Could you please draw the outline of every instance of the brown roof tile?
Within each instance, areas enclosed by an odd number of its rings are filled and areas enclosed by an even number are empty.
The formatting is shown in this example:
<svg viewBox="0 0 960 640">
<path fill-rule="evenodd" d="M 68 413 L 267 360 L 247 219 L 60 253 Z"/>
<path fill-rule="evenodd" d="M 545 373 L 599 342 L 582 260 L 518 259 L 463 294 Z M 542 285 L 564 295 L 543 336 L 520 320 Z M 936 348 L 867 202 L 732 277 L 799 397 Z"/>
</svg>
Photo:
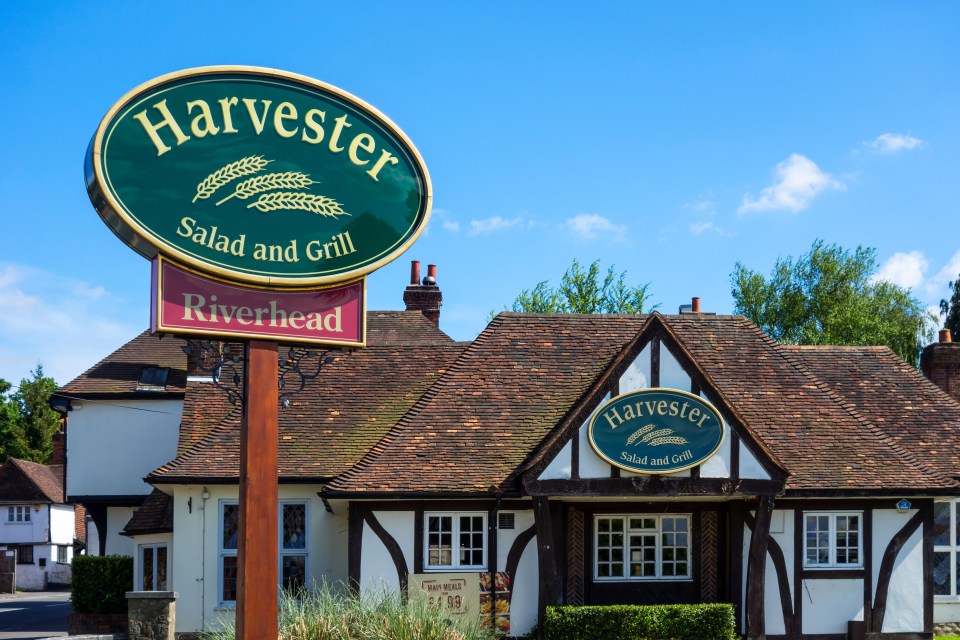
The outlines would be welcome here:
<svg viewBox="0 0 960 640">
<path fill-rule="evenodd" d="M 11 458 L 0 466 L 0 501 L 17 502 L 34 502 L 64 504 L 62 475 L 63 471 L 62 465 L 50 466 L 19 459 Z"/>
<path fill-rule="evenodd" d="M 128 536 L 172 532 L 173 528 L 173 501 L 172 497 L 155 488 L 147 497 L 125 526 L 120 534 Z"/>
</svg>

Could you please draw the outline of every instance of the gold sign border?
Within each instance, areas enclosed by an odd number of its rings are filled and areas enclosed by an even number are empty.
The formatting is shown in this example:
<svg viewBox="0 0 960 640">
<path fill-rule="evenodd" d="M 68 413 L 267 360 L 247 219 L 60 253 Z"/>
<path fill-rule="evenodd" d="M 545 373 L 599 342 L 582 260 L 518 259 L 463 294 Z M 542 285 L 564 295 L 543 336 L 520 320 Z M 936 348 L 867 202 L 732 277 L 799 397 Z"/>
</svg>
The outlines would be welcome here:
<svg viewBox="0 0 960 640">
<path fill-rule="evenodd" d="M 688 470 L 703 464 L 717 453 L 725 440 L 726 431 L 724 419 L 716 408 L 704 398 L 685 391 L 670 388 L 654 387 L 653 388 L 641 389 L 625 393 L 612 398 L 598 407 L 593 414 L 588 425 L 588 438 L 591 446 L 597 455 L 614 466 L 634 474 L 651 475 L 668 475 Z M 718 420 L 721 428 L 721 437 L 717 445 L 710 453 L 694 463 L 680 468 L 673 468 L 664 471 L 640 470 L 628 467 L 608 457 L 600 451 L 594 440 L 593 434 L 596 421 L 604 409 L 615 402 L 630 396 L 638 396 L 653 392 L 660 393 L 665 392 L 689 397 L 696 400 L 710 410 Z"/>
<path fill-rule="evenodd" d="M 97 212 L 110 229 L 129 247 L 149 259 L 161 254 L 172 259 L 179 264 L 192 267 L 204 275 L 215 275 L 233 284 L 265 285 L 277 288 L 310 288 L 354 281 L 388 264 L 404 253 L 424 232 L 430 220 L 433 196 L 430 176 L 422 156 L 407 135 L 382 112 L 359 98 L 337 87 L 304 75 L 270 68 L 244 65 L 217 65 L 191 68 L 159 76 L 140 85 L 128 92 L 112 106 L 102 120 L 91 142 L 88 160 L 92 162 L 94 180 L 86 186 L 92 202 L 104 204 Z M 100 169 L 101 150 L 108 127 L 117 113 L 137 98 L 155 88 L 179 80 L 228 73 L 243 74 L 266 79 L 275 78 L 301 84 L 331 94 L 356 108 L 379 123 L 402 143 L 422 176 L 424 209 L 421 223 L 405 241 L 379 260 L 347 272 L 330 276 L 300 277 L 263 276 L 227 268 L 196 258 L 167 243 L 163 243 L 144 232 L 145 228 L 130 217 L 106 184 L 105 177 Z M 134 237 L 124 237 L 116 225 L 125 227 Z"/>
</svg>

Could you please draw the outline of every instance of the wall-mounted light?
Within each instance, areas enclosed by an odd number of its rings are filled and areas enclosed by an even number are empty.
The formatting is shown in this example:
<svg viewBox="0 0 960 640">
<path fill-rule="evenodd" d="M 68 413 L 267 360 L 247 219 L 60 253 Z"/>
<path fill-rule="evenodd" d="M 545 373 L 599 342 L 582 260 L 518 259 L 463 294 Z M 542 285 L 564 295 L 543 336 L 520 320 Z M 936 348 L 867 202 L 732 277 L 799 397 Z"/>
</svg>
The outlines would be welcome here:
<svg viewBox="0 0 960 640">
<path fill-rule="evenodd" d="M 201 497 L 205 500 L 206 500 L 210 498 L 210 494 L 207 488 L 208 487 L 203 487 Z"/>
</svg>

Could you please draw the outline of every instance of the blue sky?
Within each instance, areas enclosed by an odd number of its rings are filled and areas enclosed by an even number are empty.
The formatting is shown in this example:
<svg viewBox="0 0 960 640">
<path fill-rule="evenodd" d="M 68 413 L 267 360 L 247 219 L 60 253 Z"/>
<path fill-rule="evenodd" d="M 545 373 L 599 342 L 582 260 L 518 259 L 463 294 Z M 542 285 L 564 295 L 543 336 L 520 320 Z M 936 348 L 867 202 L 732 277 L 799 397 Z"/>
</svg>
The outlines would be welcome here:
<svg viewBox="0 0 960 640">
<path fill-rule="evenodd" d="M 278 68 L 311 76 L 351 92 L 386 113 L 416 143 L 430 170 L 435 195 L 431 226 L 408 253 L 369 277 L 369 309 L 399 309 L 411 258 L 436 264 L 444 299 L 440 326 L 457 339 L 472 339 L 485 325 L 489 311 L 508 306 L 519 291 L 546 279 L 556 282 L 573 259 L 613 264 L 635 283 L 649 282 L 653 300 L 667 313 L 699 294 L 707 311 L 732 312 L 729 277 L 736 261 L 767 274 L 778 256 L 799 256 L 819 237 L 846 247 L 875 246 L 884 277 L 911 288 L 925 304 L 936 305 L 960 270 L 957 188 L 960 165 L 960 4 L 954 2 L 660 3 L 488 2 L 484 3 L 286 2 L 280 4 L 188 1 L 0 3 L 0 124 L 6 144 L 0 181 L 4 233 L 0 235 L 0 377 L 18 382 L 38 361 L 63 384 L 148 325 L 149 264 L 117 240 L 95 214 L 83 187 L 82 159 L 91 135 L 110 106 L 132 87 L 167 72 L 211 64 L 244 64 Z"/>
</svg>

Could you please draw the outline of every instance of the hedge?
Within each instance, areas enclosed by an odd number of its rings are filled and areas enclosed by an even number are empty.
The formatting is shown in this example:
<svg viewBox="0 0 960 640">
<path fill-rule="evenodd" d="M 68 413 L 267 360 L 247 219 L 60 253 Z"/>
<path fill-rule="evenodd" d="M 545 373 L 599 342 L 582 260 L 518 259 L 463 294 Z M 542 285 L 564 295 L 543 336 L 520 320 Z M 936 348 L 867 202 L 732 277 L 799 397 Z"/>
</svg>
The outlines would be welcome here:
<svg viewBox="0 0 960 640">
<path fill-rule="evenodd" d="M 127 613 L 126 592 L 133 589 L 133 557 L 117 555 L 104 556 L 75 555 L 72 562 L 71 593 L 71 602 L 75 613 L 92 614 Z"/>
<path fill-rule="evenodd" d="M 663 605 L 641 606 L 622 605 L 606 606 L 560 606 L 547 608 L 544 623 L 544 637 L 548 640 L 736 640 L 734 612 L 731 604 L 699 604 L 695 605 Z"/>
</svg>

